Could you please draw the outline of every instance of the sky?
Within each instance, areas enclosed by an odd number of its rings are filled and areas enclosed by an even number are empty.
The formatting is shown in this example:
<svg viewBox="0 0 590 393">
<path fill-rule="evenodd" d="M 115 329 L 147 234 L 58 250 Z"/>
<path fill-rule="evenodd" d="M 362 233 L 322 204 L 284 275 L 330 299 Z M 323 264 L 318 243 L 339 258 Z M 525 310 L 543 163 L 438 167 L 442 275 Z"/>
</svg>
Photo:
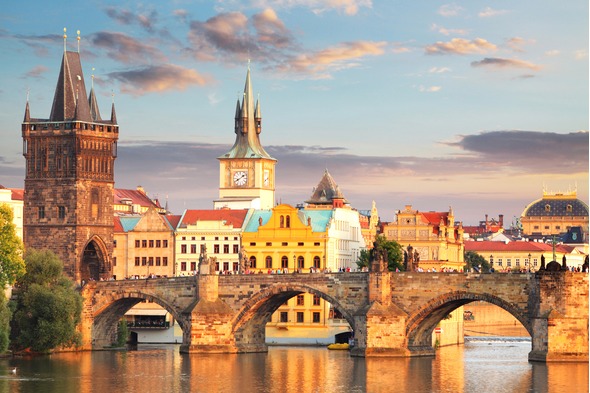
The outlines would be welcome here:
<svg viewBox="0 0 590 393">
<path fill-rule="evenodd" d="M 111 102 L 115 103 L 120 130 L 118 154 L 115 165 L 115 188 L 143 188 L 177 215 L 188 209 L 212 209 L 219 188 L 219 157 L 228 151 L 236 138 L 233 129 L 236 101 L 243 91 L 247 69 L 251 69 L 252 87 L 262 109 L 261 143 L 276 160 L 276 200 L 295 205 L 307 200 L 327 168 L 354 209 L 369 210 L 374 200 L 383 221 L 395 221 L 397 211 L 408 205 L 420 211 L 448 211 L 451 206 L 457 220 L 468 226 L 503 214 L 506 227 L 545 192 L 577 191 L 578 198 L 588 203 L 589 137 L 588 1 L 453 1 L 302 0 L 200 1 L 180 0 L 108 1 L 21 1 L 0 4 L 0 185 L 23 189 L 25 168 L 20 130 L 28 98 L 32 117 L 48 119 L 65 44 L 68 50 L 79 49 L 88 92 L 93 82 L 103 118 L 110 118 Z"/>
</svg>

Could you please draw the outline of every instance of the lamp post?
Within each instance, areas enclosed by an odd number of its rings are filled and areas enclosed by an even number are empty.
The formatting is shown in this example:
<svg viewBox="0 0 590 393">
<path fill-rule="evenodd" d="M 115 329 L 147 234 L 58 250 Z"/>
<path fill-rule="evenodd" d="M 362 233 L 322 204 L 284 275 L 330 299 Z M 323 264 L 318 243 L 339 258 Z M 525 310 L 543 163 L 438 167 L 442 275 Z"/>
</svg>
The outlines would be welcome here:
<svg viewBox="0 0 590 393">
<path fill-rule="evenodd" d="M 530 267 L 531 255 L 529 252 L 528 256 L 527 263 L 526 261 L 525 267 L 528 273 L 529 271 L 530 273 Z"/>
</svg>

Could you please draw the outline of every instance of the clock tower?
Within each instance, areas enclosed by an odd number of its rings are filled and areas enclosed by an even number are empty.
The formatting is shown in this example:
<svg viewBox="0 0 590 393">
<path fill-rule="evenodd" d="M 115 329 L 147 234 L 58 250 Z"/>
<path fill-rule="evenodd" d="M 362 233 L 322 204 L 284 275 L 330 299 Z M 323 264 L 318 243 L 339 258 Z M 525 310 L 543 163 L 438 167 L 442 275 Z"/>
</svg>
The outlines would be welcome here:
<svg viewBox="0 0 590 393">
<path fill-rule="evenodd" d="M 276 159 L 271 157 L 261 145 L 259 136 L 261 132 L 261 110 L 259 100 L 254 103 L 250 77 L 250 69 L 248 68 L 242 102 L 238 98 L 236 106 L 234 130 L 236 135 L 236 141 L 228 153 L 218 157 L 220 163 L 219 198 L 214 201 L 214 209 L 224 208 L 237 209 L 253 208 L 258 209 L 270 209 L 274 206 L 275 182 L 275 171 Z"/>
</svg>

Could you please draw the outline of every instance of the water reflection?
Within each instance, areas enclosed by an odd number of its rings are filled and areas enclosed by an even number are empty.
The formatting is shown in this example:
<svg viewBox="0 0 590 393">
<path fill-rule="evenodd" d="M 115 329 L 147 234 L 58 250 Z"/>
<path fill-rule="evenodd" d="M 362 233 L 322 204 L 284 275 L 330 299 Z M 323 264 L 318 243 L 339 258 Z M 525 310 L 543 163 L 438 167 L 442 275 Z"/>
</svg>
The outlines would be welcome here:
<svg viewBox="0 0 590 393">
<path fill-rule="evenodd" d="M 395 358 L 351 358 L 347 351 L 330 351 L 324 348 L 301 348 L 271 347 L 268 353 L 231 355 L 181 355 L 177 346 L 141 346 L 138 351 L 124 352 L 67 353 L 30 359 L 0 359 L 0 392 L 54 392 L 113 393 L 118 391 L 147 393 L 156 392 L 392 392 L 588 392 L 588 363 L 553 364 L 529 363 L 527 359 L 531 341 L 491 340 L 471 341 L 464 346 L 444 347 L 437 351 L 436 358 L 399 359 Z M 10 369 L 16 365 L 18 374 L 11 374 Z"/>
</svg>

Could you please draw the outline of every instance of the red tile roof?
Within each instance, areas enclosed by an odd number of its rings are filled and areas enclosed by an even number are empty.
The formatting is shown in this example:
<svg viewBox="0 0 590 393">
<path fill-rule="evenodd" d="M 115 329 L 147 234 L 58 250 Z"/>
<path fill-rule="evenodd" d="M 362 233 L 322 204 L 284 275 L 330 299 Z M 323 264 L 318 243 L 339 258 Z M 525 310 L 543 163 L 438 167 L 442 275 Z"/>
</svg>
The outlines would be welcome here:
<svg viewBox="0 0 590 393">
<path fill-rule="evenodd" d="M 448 216 L 448 212 L 422 212 L 420 213 L 426 222 L 435 226 L 439 226 L 442 217 L 443 223 L 447 224 Z M 455 223 L 450 223 L 453 224 Z"/>
<path fill-rule="evenodd" d="M 24 200 L 24 189 L 22 189 L 12 188 L 11 191 L 12 191 L 12 195 L 11 199 L 14 200 Z"/>
<path fill-rule="evenodd" d="M 154 206 L 159 208 L 161 207 L 158 202 L 154 203 L 145 193 L 136 189 L 114 189 L 114 204 L 126 204 L 121 201 L 127 199 L 131 200 L 131 204 L 139 205 L 145 207 Z"/>
<path fill-rule="evenodd" d="M 176 229 L 182 217 L 181 215 L 166 215 L 165 217 L 168 221 L 172 227 L 172 228 Z"/>
<path fill-rule="evenodd" d="M 124 232 L 119 216 L 115 215 L 114 218 L 114 232 L 117 233 Z"/>
<path fill-rule="evenodd" d="M 518 241 L 505 243 L 500 241 L 465 241 L 465 251 L 484 252 L 506 251 L 523 252 L 552 252 L 553 248 L 551 244 L 536 242 L 530 242 Z M 569 253 L 568 249 L 561 245 L 556 245 L 556 251 L 560 252 Z"/>
<path fill-rule="evenodd" d="M 218 209 L 216 210 L 186 210 L 179 225 L 180 226 L 185 226 L 188 224 L 194 224 L 198 221 L 226 221 L 227 224 L 232 224 L 234 228 L 241 227 L 248 212 L 247 209 L 238 210 L 224 209 Z"/>
</svg>

